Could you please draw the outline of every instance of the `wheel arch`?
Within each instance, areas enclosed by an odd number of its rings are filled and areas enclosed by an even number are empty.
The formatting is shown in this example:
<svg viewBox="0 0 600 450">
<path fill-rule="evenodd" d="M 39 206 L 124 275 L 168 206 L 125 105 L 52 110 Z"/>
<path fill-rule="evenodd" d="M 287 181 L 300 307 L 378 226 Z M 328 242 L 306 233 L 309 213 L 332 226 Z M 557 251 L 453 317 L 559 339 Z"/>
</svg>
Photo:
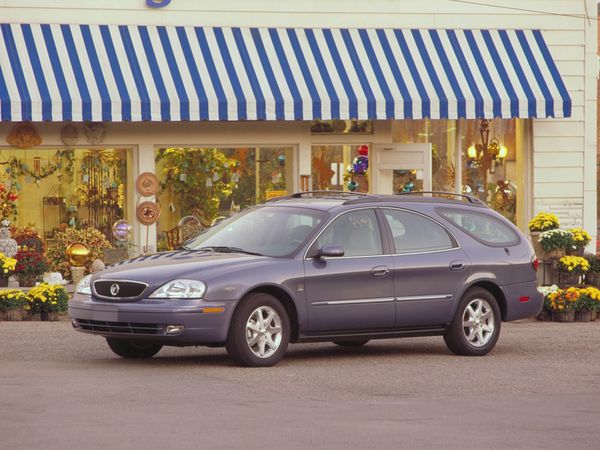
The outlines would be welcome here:
<svg viewBox="0 0 600 450">
<path fill-rule="evenodd" d="M 506 299 L 504 294 L 498 285 L 494 282 L 490 280 L 478 280 L 469 285 L 465 290 L 462 295 L 470 289 L 478 287 L 486 290 L 492 294 L 496 300 L 500 309 L 501 313 L 501 317 L 503 321 L 506 321 L 507 315 L 507 304 Z"/>
<path fill-rule="evenodd" d="M 238 307 L 250 294 L 259 293 L 269 294 L 278 300 L 285 308 L 290 320 L 291 328 L 290 342 L 297 342 L 299 335 L 299 320 L 297 307 L 291 295 L 281 286 L 265 284 L 253 287 L 247 291 L 242 295 L 233 312 L 232 317 Z"/>
</svg>

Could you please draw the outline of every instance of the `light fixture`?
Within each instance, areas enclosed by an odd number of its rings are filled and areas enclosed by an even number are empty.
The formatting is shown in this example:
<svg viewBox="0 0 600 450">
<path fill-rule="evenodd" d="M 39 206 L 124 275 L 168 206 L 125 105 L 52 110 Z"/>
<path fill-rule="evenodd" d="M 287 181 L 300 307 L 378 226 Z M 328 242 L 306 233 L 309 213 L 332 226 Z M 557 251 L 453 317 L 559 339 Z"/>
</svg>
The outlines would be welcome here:
<svg viewBox="0 0 600 450">
<path fill-rule="evenodd" d="M 495 137 L 490 138 L 490 121 L 486 119 L 481 119 L 479 130 L 481 139 L 481 143 L 475 143 L 468 147 L 467 151 L 467 155 L 470 160 L 472 165 L 476 167 L 481 167 L 485 172 L 489 169 L 492 173 L 496 164 L 499 163 L 507 157 L 508 150 L 505 146 L 500 144 L 499 140 Z"/>
</svg>

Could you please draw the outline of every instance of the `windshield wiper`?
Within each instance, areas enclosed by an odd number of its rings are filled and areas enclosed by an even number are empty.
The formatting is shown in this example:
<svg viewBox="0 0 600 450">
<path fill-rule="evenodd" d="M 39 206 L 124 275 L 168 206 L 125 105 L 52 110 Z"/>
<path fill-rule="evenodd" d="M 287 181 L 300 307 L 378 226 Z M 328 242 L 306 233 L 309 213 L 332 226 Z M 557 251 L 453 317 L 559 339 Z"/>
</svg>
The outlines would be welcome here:
<svg viewBox="0 0 600 450">
<path fill-rule="evenodd" d="M 241 248 L 237 247 L 221 246 L 209 246 L 207 247 L 202 247 L 197 250 L 212 250 L 216 252 L 225 253 L 241 253 L 258 256 L 264 256 L 263 254 L 256 252 L 245 250 Z"/>
</svg>

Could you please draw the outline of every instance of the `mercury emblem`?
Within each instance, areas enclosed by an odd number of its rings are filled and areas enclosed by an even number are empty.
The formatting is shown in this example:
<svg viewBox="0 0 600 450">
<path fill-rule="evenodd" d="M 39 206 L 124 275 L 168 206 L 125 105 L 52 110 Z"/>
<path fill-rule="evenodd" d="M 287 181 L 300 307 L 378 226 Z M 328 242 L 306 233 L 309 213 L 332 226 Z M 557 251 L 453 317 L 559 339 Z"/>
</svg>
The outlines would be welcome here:
<svg viewBox="0 0 600 450">
<path fill-rule="evenodd" d="M 117 283 L 113 283 L 110 288 L 110 292 L 112 296 L 116 296 L 119 292 L 120 287 L 119 286 Z"/>
</svg>

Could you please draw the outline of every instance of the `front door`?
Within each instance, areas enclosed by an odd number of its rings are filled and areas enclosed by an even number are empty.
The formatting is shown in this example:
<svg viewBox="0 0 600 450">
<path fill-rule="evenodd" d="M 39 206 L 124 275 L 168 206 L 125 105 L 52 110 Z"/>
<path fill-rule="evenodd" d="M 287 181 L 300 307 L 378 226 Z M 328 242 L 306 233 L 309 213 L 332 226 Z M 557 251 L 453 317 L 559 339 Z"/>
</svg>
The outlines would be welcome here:
<svg viewBox="0 0 600 450">
<path fill-rule="evenodd" d="M 339 332 L 361 330 L 392 329 L 395 321 L 394 282 L 391 273 L 393 263 L 392 256 L 384 254 L 381 228 L 374 209 L 370 208 L 346 212 L 334 219 L 312 245 L 305 260 L 305 288 L 309 311 L 309 332 Z M 339 257 L 316 258 L 311 256 L 325 244 L 336 244 L 344 249 L 344 256 Z"/>
<path fill-rule="evenodd" d="M 426 216 L 417 212 L 399 208 L 382 208 L 382 212 L 391 232 L 394 250 L 393 274 L 396 300 L 396 327 L 401 328 L 420 326 L 433 326 L 447 324 L 451 319 L 453 305 L 471 270 L 469 259 L 445 227 Z"/>
<path fill-rule="evenodd" d="M 373 171 L 374 180 L 373 185 L 375 194 L 394 194 L 421 191 L 428 191 L 432 190 L 431 179 L 431 167 L 432 149 L 431 144 L 409 144 L 382 146 L 375 146 L 373 153 L 374 162 Z"/>
</svg>

